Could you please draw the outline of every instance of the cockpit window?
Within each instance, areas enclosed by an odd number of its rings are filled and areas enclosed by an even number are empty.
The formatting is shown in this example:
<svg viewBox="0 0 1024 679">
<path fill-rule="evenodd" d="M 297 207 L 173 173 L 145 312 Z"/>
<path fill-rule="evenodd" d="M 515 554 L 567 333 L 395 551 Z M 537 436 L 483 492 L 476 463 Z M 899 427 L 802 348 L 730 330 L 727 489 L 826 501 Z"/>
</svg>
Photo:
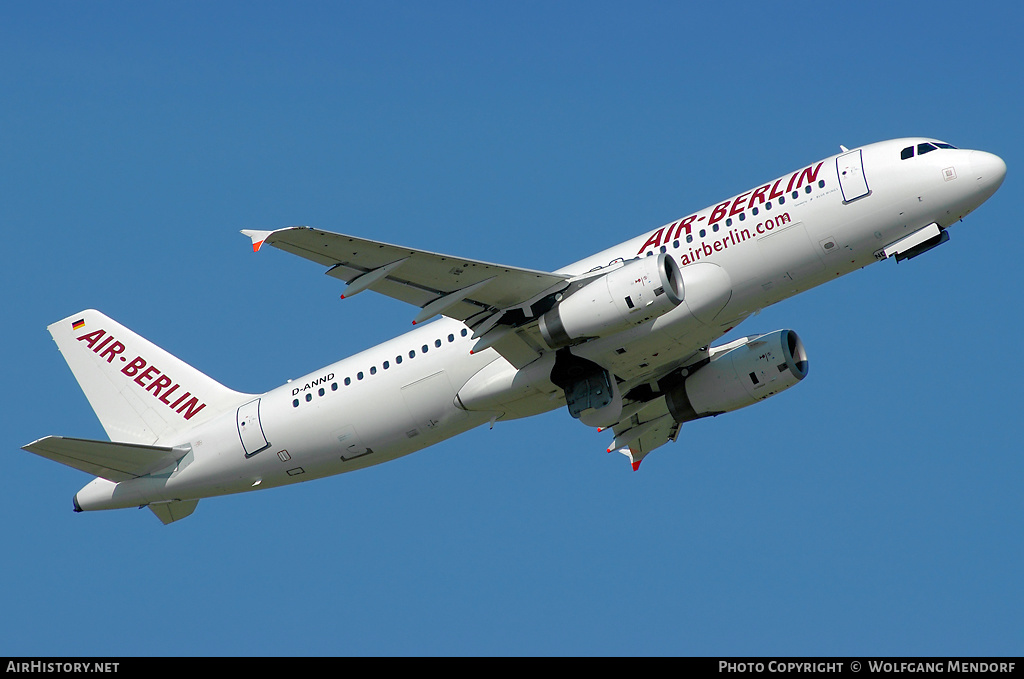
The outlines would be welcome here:
<svg viewBox="0 0 1024 679">
<path fill-rule="evenodd" d="M 916 145 L 916 151 L 917 155 L 922 155 L 938 149 L 955 149 L 958 147 L 942 142 L 929 142 Z M 915 146 L 909 146 L 901 150 L 901 159 L 906 160 L 915 156 Z"/>
</svg>

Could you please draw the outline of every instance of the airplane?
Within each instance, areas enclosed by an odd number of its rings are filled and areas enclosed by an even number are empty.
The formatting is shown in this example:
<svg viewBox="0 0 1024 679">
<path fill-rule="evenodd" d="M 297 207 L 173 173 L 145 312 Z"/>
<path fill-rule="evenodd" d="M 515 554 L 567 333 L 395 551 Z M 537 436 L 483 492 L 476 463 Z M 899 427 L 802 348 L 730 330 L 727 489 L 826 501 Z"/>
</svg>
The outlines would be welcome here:
<svg viewBox="0 0 1024 679">
<path fill-rule="evenodd" d="M 636 470 L 647 454 L 678 437 L 683 423 L 744 408 L 788 389 L 808 376 L 808 356 L 800 337 L 790 328 L 750 335 L 716 346 L 711 344 L 763 308 L 880 260 L 908 261 L 948 241 L 948 229 L 991 197 L 1003 182 L 1007 166 L 999 156 L 927 138 L 903 138 L 847 149 L 661 226 L 551 273 L 489 263 L 302 227 L 244 231 L 256 253 L 268 245 L 312 261 L 345 284 L 342 299 L 369 289 L 416 306 L 412 331 L 258 395 L 231 390 L 96 310 L 82 310 L 47 328 L 111 440 L 46 436 L 23 449 L 96 476 L 72 498 L 75 512 L 147 506 L 165 525 L 189 516 L 202 498 L 281 486 L 352 471 L 407 455 L 479 426 L 565 408 L 574 419 L 609 434 L 608 452 L 621 451 Z"/>
</svg>

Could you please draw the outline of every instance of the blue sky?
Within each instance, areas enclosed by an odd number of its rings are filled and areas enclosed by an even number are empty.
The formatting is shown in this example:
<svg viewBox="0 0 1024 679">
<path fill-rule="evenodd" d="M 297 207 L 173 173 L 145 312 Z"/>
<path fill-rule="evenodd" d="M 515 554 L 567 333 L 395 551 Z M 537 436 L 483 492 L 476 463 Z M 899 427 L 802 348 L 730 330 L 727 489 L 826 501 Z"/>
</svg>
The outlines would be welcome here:
<svg viewBox="0 0 1024 679">
<path fill-rule="evenodd" d="M 1024 648 L 1020 415 L 1021 233 L 1013 208 L 1023 167 L 1020 8 L 1014 3 L 725 4 L 693 10 L 684 3 L 230 3 L 9 3 L 0 10 L 0 216 L 4 225 L 4 423 L 0 655 L 335 655 L 478 654 L 834 655 L 1020 655 Z M 603 453 L 609 441 L 562 412 L 481 429 L 383 466 L 298 486 L 204 501 L 190 518 L 164 528 L 148 510 L 72 514 L 71 497 L 89 477 L 18 449 L 45 434 L 105 438 L 45 327 L 83 308 L 96 307 L 231 387 L 257 393 L 408 330 L 411 308 L 371 293 L 340 301 L 340 284 L 310 263 L 274 250 L 255 256 L 240 229 L 300 224 L 479 259 L 549 271 L 848 147 L 905 135 L 926 135 L 1002 155 L 1010 170 L 1001 191 L 951 233 L 951 243 L 908 263 L 883 262 L 773 307 L 740 326 L 742 334 L 793 327 L 808 346 L 811 375 L 796 388 L 753 408 L 684 426 L 679 441 L 654 452 L 634 474 L 623 457 Z"/>
</svg>

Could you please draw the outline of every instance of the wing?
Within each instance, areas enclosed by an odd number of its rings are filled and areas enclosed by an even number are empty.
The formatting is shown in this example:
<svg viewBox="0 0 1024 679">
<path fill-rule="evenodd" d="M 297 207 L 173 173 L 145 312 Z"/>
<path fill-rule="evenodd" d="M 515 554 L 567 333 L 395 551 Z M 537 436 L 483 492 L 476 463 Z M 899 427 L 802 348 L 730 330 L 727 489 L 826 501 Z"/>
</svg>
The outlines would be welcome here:
<svg viewBox="0 0 1024 679">
<path fill-rule="evenodd" d="M 368 289 L 417 306 L 420 310 L 413 320 L 414 325 L 439 314 L 465 322 L 480 340 L 473 348 L 477 352 L 491 345 L 517 366 L 524 365 L 540 355 L 539 346 L 524 334 L 517 332 L 516 320 L 529 318 L 528 306 L 567 286 L 568 276 L 471 260 L 304 227 L 290 227 L 274 231 L 242 230 L 252 239 L 254 252 L 267 244 L 328 267 L 326 273 L 347 283 L 343 298 Z"/>
</svg>

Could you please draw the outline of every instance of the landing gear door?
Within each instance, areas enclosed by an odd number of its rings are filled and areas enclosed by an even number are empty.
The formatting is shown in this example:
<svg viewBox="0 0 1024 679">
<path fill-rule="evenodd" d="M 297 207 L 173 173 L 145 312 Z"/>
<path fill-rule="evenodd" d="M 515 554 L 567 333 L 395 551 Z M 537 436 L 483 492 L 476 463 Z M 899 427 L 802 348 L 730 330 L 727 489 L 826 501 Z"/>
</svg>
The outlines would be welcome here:
<svg viewBox="0 0 1024 679">
<path fill-rule="evenodd" d="M 844 203 L 849 203 L 870 194 L 863 167 L 862 158 L 862 151 L 858 149 L 838 156 L 836 162 L 839 181 L 843 195 Z"/>
<path fill-rule="evenodd" d="M 256 399 L 239 407 L 237 414 L 237 426 L 240 438 L 246 457 L 250 457 L 270 446 L 264 435 L 259 416 L 259 408 L 261 399 Z"/>
</svg>

